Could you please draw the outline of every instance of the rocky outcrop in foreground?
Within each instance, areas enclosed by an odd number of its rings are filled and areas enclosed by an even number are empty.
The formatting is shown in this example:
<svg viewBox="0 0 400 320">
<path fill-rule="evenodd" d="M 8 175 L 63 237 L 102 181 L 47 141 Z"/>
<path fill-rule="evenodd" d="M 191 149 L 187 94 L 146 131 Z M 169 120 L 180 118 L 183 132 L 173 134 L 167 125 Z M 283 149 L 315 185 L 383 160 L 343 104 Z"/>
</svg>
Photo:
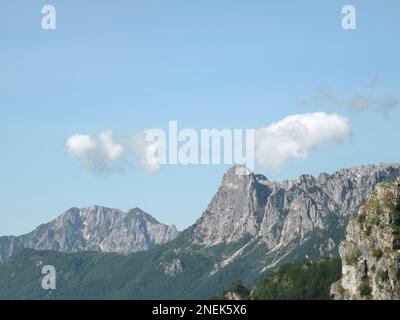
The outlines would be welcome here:
<svg viewBox="0 0 400 320">
<path fill-rule="evenodd" d="M 18 237 L 14 236 L 0 237 L 0 263 L 23 248 L 29 248 L 37 250 L 48 250 L 64 252 L 91 251 L 127 253 L 146 250 L 157 244 L 162 244 L 175 238 L 179 234 L 175 226 L 168 226 L 160 223 L 151 216 L 138 208 L 133 209 L 126 213 L 120 210 L 107 208 L 99 206 L 91 206 L 84 209 L 72 208 L 49 223 L 41 225 L 30 233 Z"/>
<path fill-rule="evenodd" d="M 358 300 L 362 299 L 385 300 L 400 299 L 400 178 L 395 183 L 381 183 L 359 211 L 357 218 L 351 221 L 346 230 L 346 237 L 340 246 L 340 255 L 342 259 L 342 279 L 332 285 L 331 290 L 334 299 L 341 300 Z"/>
</svg>

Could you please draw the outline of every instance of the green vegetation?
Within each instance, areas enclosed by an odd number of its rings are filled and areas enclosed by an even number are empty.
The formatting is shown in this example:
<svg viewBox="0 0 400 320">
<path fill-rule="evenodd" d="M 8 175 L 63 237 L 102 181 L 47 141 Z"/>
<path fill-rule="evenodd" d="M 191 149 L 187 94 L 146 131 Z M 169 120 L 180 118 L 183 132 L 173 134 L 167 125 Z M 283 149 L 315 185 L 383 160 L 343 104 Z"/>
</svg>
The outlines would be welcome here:
<svg viewBox="0 0 400 320">
<path fill-rule="evenodd" d="M 399 199 L 400 191 L 400 186 L 398 186 L 398 190 L 389 189 L 392 185 L 388 183 L 382 183 L 381 185 L 385 190 L 385 192 L 382 199 L 378 199 L 375 195 L 370 197 L 366 202 L 360 212 L 356 220 L 359 224 L 363 225 L 365 235 L 367 236 L 371 235 L 372 230 L 374 226 L 379 226 L 383 227 L 380 217 L 384 209 L 391 211 L 391 218 L 390 227 L 392 228 L 393 242 L 393 249 L 400 249 L 400 197 Z"/>
<path fill-rule="evenodd" d="M 252 299 L 259 300 L 330 300 L 330 287 L 332 283 L 341 278 L 341 260 L 325 259 L 313 262 L 309 261 L 302 263 L 292 263 L 282 266 L 277 273 L 267 277 L 258 283 L 252 293 Z"/>
<path fill-rule="evenodd" d="M 228 291 L 229 292 L 237 293 L 243 298 L 248 298 L 250 294 L 250 290 L 246 288 L 241 280 L 234 282 L 229 286 Z"/>
<path fill-rule="evenodd" d="M 343 300 L 344 298 L 345 290 L 340 282 L 338 285 L 338 289 L 340 297 L 340 300 Z"/>
<path fill-rule="evenodd" d="M 383 253 L 381 249 L 377 248 L 373 249 L 372 253 L 373 257 L 374 257 L 378 260 L 382 257 Z"/>
<path fill-rule="evenodd" d="M 370 295 L 372 291 L 372 290 L 369 283 L 369 279 L 367 278 L 365 279 L 364 279 L 358 287 L 358 291 L 361 296 L 361 297 L 368 298 Z"/>
<path fill-rule="evenodd" d="M 393 249 L 395 250 L 399 250 L 400 248 L 400 226 L 396 225 L 392 225 L 392 229 L 393 243 Z"/>
<path fill-rule="evenodd" d="M 388 209 L 390 210 L 394 210 L 395 208 L 394 196 L 392 192 L 386 192 L 384 195 L 382 202 L 383 206 Z"/>
<path fill-rule="evenodd" d="M 382 210 L 380 202 L 376 197 L 374 194 L 373 196 L 371 196 L 365 204 L 364 207 L 367 212 L 371 215 L 372 214 L 378 215 L 379 216 L 381 214 Z"/>
<path fill-rule="evenodd" d="M 365 222 L 366 218 L 366 213 L 364 209 L 361 209 L 359 214 L 356 219 L 356 220 L 359 224 L 363 224 Z"/>
<path fill-rule="evenodd" d="M 395 204 L 392 216 L 392 234 L 394 239 L 393 240 L 393 249 L 397 250 L 400 249 L 400 198 L 396 198 Z M 400 194 L 400 187 L 397 188 L 399 188 L 398 193 L 399 196 Z"/>
<path fill-rule="evenodd" d="M 400 281 L 400 268 L 398 271 L 397 269 L 396 275 L 396 279 Z"/>
<path fill-rule="evenodd" d="M 382 270 L 379 270 L 376 275 L 376 280 L 375 278 L 376 283 L 379 283 L 384 282 L 388 280 L 389 280 L 389 276 L 387 270 L 386 272 Z"/>
<path fill-rule="evenodd" d="M 295 242 L 274 252 L 268 252 L 265 242 L 247 236 L 236 242 L 209 247 L 203 247 L 191 244 L 193 228 L 186 229 L 177 239 L 165 244 L 157 246 L 147 251 L 124 255 L 120 254 L 91 252 L 64 253 L 48 251 L 23 250 L 0 266 L 0 299 L 208 299 L 223 292 L 237 279 L 242 279 L 244 287 L 253 288 L 261 278 L 267 277 L 278 270 L 284 264 L 304 259 L 305 254 L 312 260 L 321 259 L 320 247 L 326 247 L 328 238 L 338 243 L 344 238 L 345 227 L 339 224 L 338 219 L 334 214 L 327 213 L 326 219 L 330 228 L 322 230 L 315 229 L 306 236 L 308 240 L 301 244 Z M 40 263 L 54 265 L 57 271 L 57 290 L 51 291 L 42 290 L 40 283 L 42 277 Z M 314 296 L 316 298 L 329 298 L 329 287 L 335 279 L 329 279 L 330 275 L 327 271 L 328 277 L 311 283 L 305 290 L 315 290 L 308 295 L 304 295 L 304 299 Z M 184 267 L 182 272 L 172 277 L 165 274 L 163 264 L 173 261 L 178 258 Z M 216 264 L 229 257 L 247 244 L 243 254 L 221 269 L 216 269 Z M 326 254 L 338 257 L 338 249 L 336 245 L 331 251 L 327 249 Z M 261 274 L 259 272 L 279 259 L 278 263 Z M 340 276 L 340 267 L 337 267 L 337 275 Z M 281 258 L 286 251 L 290 253 Z M 316 268 L 318 264 L 309 268 Z M 335 262 L 340 266 L 340 261 Z"/>
<path fill-rule="evenodd" d="M 366 224 L 365 229 L 365 234 L 366 236 L 370 236 L 372 231 L 372 225 L 370 224 Z"/>
<path fill-rule="evenodd" d="M 356 219 L 356 221 L 364 227 L 364 232 L 366 236 L 370 236 L 374 226 L 381 226 L 381 216 L 383 207 L 386 207 L 387 205 L 385 201 L 381 201 L 374 195 L 367 200 Z"/>
<path fill-rule="evenodd" d="M 239 296 L 241 300 L 249 300 L 250 298 L 250 290 L 246 288 L 243 284 L 241 280 L 231 283 L 227 290 L 226 290 L 222 296 L 217 296 L 210 299 L 215 300 L 223 300 L 227 299 L 226 294 L 231 293 L 235 294 Z"/>
<path fill-rule="evenodd" d="M 351 254 L 345 257 L 345 261 L 347 265 L 356 265 L 356 264 L 361 253 L 359 249 L 358 248 L 354 248 L 351 253 Z"/>
<path fill-rule="evenodd" d="M 379 226 L 380 224 L 380 218 L 378 214 L 372 214 L 369 220 L 369 221 L 372 225 Z"/>
<path fill-rule="evenodd" d="M 191 238 L 190 229 L 181 234 L 178 238 L 166 244 L 157 246 L 147 251 L 125 254 L 90 252 L 64 253 L 49 251 L 22 250 L 16 255 L 7 260 L 5 264 L 0 265 L 0 299 L 208 299 L 212 296 L 223 292 L 229 284 L 240 278 L 247 287 L 253 287 L 260 278 L 260 271 L 264 266 L 265 260 L 268 264 L 275 257 L 270 257 L 266 260 L 267 247 L 264 242 L 253 241 L 249 243 L 250 237 L 245 237 L 234 243 L 211 247 L 203 247 L 192 244 L 187 240 Z M 51 292 L 41 289 L 40 282 L 42 278 L 40 263 L 56 266 L 57 274 L 57 289 Z M 230 264 L 219 270 L 215 270 L 216 263 L 236 252 L 248 243 L 245 254 L 237 258 Z M 164 264 L 172 261 L 178 258 L 184 267 L 181 273 L 171 276 L 164 273 Z"/>
</svg>

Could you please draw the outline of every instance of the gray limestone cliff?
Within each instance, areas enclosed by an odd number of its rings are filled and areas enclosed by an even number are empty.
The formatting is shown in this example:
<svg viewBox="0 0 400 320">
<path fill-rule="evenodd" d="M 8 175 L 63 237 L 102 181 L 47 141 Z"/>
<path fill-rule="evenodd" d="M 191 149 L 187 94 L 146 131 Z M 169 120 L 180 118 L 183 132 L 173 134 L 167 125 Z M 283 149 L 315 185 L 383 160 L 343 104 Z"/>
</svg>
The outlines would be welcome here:
<svg viewBox="0 0 400 320">
<path fill-rule="evenodd" d="M 83 209 L 73 208 L 64 213 L 54 220 L 46 224 L 41 225 L 31 232 L 18 237 L 14 236 L 0 237 L 0 263 L 24 247 L 39 250 L 49 250 L 65 252 L 90 251 L 127 253 L 146 250 L 157 244 L 162 244 L 175 238 L 179 234 L 175 226 L 168 226 L 160 223 L 148 214 L 138 208 L 133 209 L 126 213 L 116 209 L 111 209 L 99 206 L 91 206 Z"/>
<path fill-rule="evenodd" d="M 342 259 L 342 279 L 332 285 L 331 290 L 334 299 L 341 300 L 358 300 L 362 299 L 385 300 L 400 299 L 400 178 L 397 182 L 380 184 L 359 211 L 357 218 L 351 221 L 346 230 L 346 237 L 340 246 L 340 255 Z"/>
<path fill-rule="evenodd" d="M 246 175 L 236 175 L 237 166 L 232 168 L 224 175 L 220 187 L 202 216 L 193 227 L 192 243 L 211 246 L 223 243 L 232 243 L 250 234 L 252 239 L 261 239 L 269 251 L 274 251 L 294 243 L 298 246 L 310 239 L 312 233 L 317 230 L 324 233 L 324 241 L 319 246 L 320 255 L 328 255 L 338 249 L 339 239 L 343 241 L 345 227 L 350 219 L 356 215 L 362 203 L 372 192 L 377 184 L 384 181 L 394 181 L 400 174 L 400 164 L 383 164 L 377 165 L 358 166 L 348 169 L 343 169 L 332 174 L 323 173 L 316 177 L 309 175 L 303 175 L 297 180 L 278 182 L 268 180 L 265 176 L 248 171 Z M 330 235 L 337 235 L 337 239 Z"/>
</svg>

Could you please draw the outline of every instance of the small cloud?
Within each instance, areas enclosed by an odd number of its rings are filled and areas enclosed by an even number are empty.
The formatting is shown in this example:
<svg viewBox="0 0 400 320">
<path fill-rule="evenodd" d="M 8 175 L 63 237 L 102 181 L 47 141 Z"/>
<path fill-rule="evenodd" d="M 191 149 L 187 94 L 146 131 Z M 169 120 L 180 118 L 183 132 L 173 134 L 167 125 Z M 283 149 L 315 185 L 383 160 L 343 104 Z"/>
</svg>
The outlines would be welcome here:
<svg viewBox="0 0 400 320">
<path fill-rule="evenodd" d="M 384 113 L 386 113 L 394 109 L 400 105 L 400 101 L 399 100 L 396 96 L 392 95 L 389 95 L 380 101 L 378 105 L 378 109 Z"/>
<path fill-rule="evenodd" d="M 373 108 L 375 103 L 374 99 L 370 96 L 364 96 L 359 95 L 352 97 L 348 102 L 348 106 L 353 110 L 361 112 L 361 111 L 365 111 Z"/>
<path fill-rule="evenodd" d="M 369 83 L 368 88 L 368 94 L 362 95 L 359 94 L 354 96 L 348 100 L 348 105 L 351 109 L 355 111 L 360 112 L 366 111 L 374 108 L 376 103 L 376 99 L 373 97 L 373 93 L 375 88 L 377 84 L 377 80 L 374 80 Z"/>
<path fill-rule="evenodd" d="M 154 164 L 148 162 L 148 155 L 153 153 L 160 148 L 157 141 L 148 142 L 146 138 L 146 131 L 141 132 L 122 139 L 117 143 L 113 141 L 113 134 L 111 130 L 106 130 L 94 136 L 81 134 L 75 134 L 68 138 L 66 142 L 66 146 L 69 153 L 80 161 L 84 168 L 93 173 L 99 173 L 124 172 L 128 165 L 131 165 L 133 161 L 138 162 L 141 168 L 148 173 L 153 173 L 159 170 L 161 165 L 156 163 Z"/>
<path fill-rule="evenodd" d="M 67 139 L 66 146 L 69 153 L 73 156 L 79 159 L 83 166 L 90 171 L 98 173 L 104 173 L 110 171 L 121 170 L 122 168 L 117 162 L 122 159 L 124 152 L 122 145 L 114 143 L 111 130 L 106 130 L 95 136 L 76 134 Z"/>
<path fill-rule="evenodd" d="M 334 114 L 330 115 L 322 112 L 316 112 L 289 116 L 264 128 L 257 129 L 255 133 L 255 157 L 257 162 L 266 169 L 279 170 L 285 163 L 295 160 L 306 160 L 310 151 L 317 148 L 342 142 L 350 137 L 350 124 L 347 118 Z"/>
<path fill-rule="evenodd" d="M 307 99 L 302 103 L 305 103 L 310 104 L 318 106 L 323 105 L 325 104 L 330 105 L 337 107 L 341 105 L 341 103 L 338 95 L 329 88 L 327 87 L 319 87 L 314 93 L 311 98 Z"/>
</svg>

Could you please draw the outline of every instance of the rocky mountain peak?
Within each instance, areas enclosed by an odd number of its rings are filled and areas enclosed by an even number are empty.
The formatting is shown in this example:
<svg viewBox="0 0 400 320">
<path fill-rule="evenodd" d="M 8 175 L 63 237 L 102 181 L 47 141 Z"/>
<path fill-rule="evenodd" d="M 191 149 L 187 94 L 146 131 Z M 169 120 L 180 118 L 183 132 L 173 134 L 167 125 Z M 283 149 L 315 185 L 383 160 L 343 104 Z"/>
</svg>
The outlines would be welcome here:
<svg viewBox="0 0 400 320">
<path fill-rule="evenodd" d="M 238 177 L 243 176 L 249 176 L 253 174 L 251 170 L 246 166 L 241 164 L 235 164 L 229 169 L 227 171 L 224 175 L 224 177 L 234 176 Z"/>
<path fill-rule="evenodd" d="M 30 233 L 17 237 L 0 237 L 0 262 L 11 255 L 23 248 L 30 248 L 38 250 L 50 250 L 66 252 L 87 251 L 94 251 L 127 253 L 146 250 L 155 245 L 164 243 L 175 238 L 179 233 L 175 226 L 168 226 L 161 223 L 139 208 L 135 208 L 125 213 L 121 210 L 108 208 L 97 205 L 92 205 L 85 208 L 72 208 L 47 224 L 42 224 Z"/>
<path fill-rule="evenodd" d="M 236 241 L 247 235 L 264 240 L 268 248 L 272 249 L 285 246 L 295 242 L 301 243 L 307 240 L 312 230 L 326 231 L 335 228 L 343 228 L 350 218 L 356 214 L 364 199 L 370 195 L 377 184 L 383 181 L 394 181 L 400 174 L 400 164 L 383 164 L 375 166 L 359 166 L 347 169 L 343 169 L 331 174 L 323 173 L 316 177 L 309 175 L 302 175 L 296 180 L 280 182 L 271 181 L 262 175 L 249 172 L 245 175 L 239 175 L 235 174 L 238 167 L 234 165 L 223 177 L 220 187 L 202 216 L 194 226 L 192 239 L 194 243 L 208 246 Z M 325 244 L 321 244 L 320 250 L 337 251 L 338 243 L 328 237 Z"/>
<path fill-rule="evenodd" d="M 347 227 L 345 240 L 340 245 L 340 255 L 342 259 L 342 278 L 332 286 L 331 291 L 335 299 L 351 300 L 356 299 L 372 299 L 377 300 L 400 299 L 400 179 L 393 183 L 381 183 L 361 208 L 356 219 L 352 220 Z"/>
<path fill-rule="evenodd" d="M 246 234 L 256 235 L 260 224 L 260 219 L 261 209 L 265 206 L 265 202 L 271 192 L 268 186 L 259 182 L 259 178 L 244 166 L 235 166 L 226 172 L 222 179 L 220 186 L 203 215 L 197 223 L 194 235 L 194 242 L 209 245 L 238 240 Z"/>
</svg>

